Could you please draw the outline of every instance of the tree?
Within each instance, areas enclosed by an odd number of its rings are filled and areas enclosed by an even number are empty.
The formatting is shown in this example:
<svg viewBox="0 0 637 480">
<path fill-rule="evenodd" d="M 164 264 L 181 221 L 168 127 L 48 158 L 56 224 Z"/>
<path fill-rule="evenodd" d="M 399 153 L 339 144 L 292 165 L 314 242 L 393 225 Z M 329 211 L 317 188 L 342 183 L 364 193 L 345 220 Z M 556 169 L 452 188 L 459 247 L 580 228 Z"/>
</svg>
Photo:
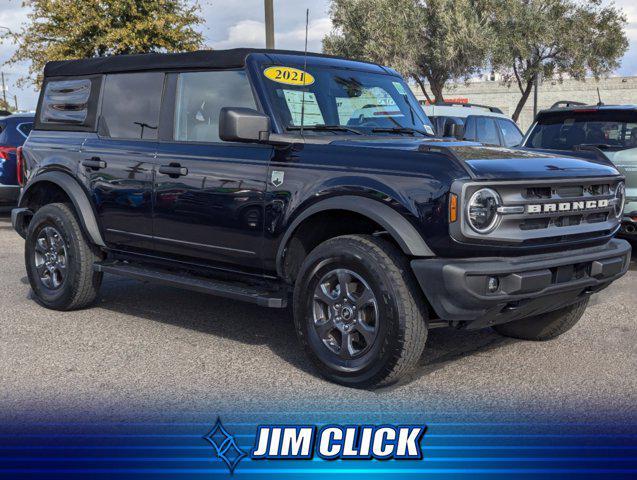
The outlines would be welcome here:
<svg viewBox="0 0 637 480">
<path fill-rule="evenodd" d="M 46 61 L 105 56 L 109 55 L 160 52 L 191 51 L 201 47 L 204 36 L 193 28 L 204 21 L 199 15 L 200 6 L 196 3 L 191 5 L 182 0 L 24 0 L 23 5 L 31 8 L 27 23 L 18 32 L 4 35 L 11 36 L 19 47 L 7 63 L 12 64 L 24 61 L 30 61 L 30 76 L 21 80 L 38 84 Z"/>
<path fill-rule="evenodd" d="M 428 81 L 436 101 L 443 101 L 443 89 L 446 83 L 452 80 L 465 79 L 477 72 L 486 64 L 491 43 L 488 19 L 483 16 L 477 1 L 467 0 L 331 0 L 330 15 L 335 29 L 323 40 L 323 47 L 326 52 L 370 61 L 391 66 L 407 77 L 414 79 L 419 85 L 427 99 L 431 99 L 424 81 Z"/>
<path fill-rule="evenodd" d="M 627 20 L 622 12 L 612 4 L 603 7 L 601 0 L 591 0 L 584 2 L 572 0 L 497 0 L 486 2 L 491 13 L 492 24 L 497 42 L 493 51 L 493 65 L 503 76 L 505 83 L 515 83 L 522 94 L 512 118 L 517 121 L 538 77 L 561 79 L 565 76 L 582 80 L 590 73 L 596 78 L 611 72 L 619 66 L 619 61 L 628 48 L 628 42 L 624 29 Z"/>
</svg>

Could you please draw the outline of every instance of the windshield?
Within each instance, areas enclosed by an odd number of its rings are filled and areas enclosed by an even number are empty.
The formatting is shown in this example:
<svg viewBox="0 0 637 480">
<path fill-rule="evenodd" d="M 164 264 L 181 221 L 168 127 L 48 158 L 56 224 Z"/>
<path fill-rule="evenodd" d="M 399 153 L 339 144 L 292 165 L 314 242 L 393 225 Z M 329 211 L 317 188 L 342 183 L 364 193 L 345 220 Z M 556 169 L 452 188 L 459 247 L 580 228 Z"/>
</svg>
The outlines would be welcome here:
<svg viewBox="0 0 637 480">
<path fill-rule="evenodd" d="M 396 134 L 407 135 L 433 135 L 432 125 L 418 104 L 410 89 L 401 78 L 392 75 L 371 73 L 333 68 L 309 67 L 304 71 L 287 67 L 264 67 L 264 81 L 278 120 L 287 131 L 298 131 L 303 123 L 304 131 L 310 134 L 332 134 L 336 133 L 378 135 Z"/>
<path fill-rule="evenodd" d="M 604 150 L 623 150 L 637 147 L 637 111 L 603 111 L 593 110 L 584 111 L 559 112 L 540 117 L 538 123 L 530 134 L 526 143 L 529 147 L 562 150 L 570 150 L 579 145 L 592 145 Z"/>
</svg>

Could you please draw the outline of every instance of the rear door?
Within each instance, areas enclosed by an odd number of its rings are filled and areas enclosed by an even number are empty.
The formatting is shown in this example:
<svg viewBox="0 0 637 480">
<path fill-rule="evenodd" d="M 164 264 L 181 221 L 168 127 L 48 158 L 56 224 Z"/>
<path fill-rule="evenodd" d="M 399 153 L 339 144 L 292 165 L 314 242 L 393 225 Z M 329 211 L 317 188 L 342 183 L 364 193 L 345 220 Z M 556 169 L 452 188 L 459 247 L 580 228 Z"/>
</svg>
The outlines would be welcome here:
<svg viewBox="0 0 637 480">
<path fill-rule="evenodd" d="M 211 264 L 220 268 L 238 268 L 257 273 L 261 271 L 260 255 L 263 231 L 264 205 L 267 171 L 273 148 L 265 145 L 222 142 L 219 138 L 219 115 L 221 107 L 237 107 L 256 108 L 256 102 L 249 82 L 243 70 L 177 72 L 168 76 L 164 105 L 167 111 L 162 112 L 162 136 L 155 164 L 156 171 L 154 219 L 154 234 L 155 248 L 161 253 L 175 254 Z"/>
<path fill-rule="evenodd" d="M 91 134 L 84 143 L 82 166 L 86 173 L 106 242 L 116 246 L 137 248 L 146 250 L 152 248 L 152 210 L 153 164 L 157 148 L 160 107 L 165 74 L 161 72 L 107 74 L 104 82 L 97 134 Z"/>
</svg>

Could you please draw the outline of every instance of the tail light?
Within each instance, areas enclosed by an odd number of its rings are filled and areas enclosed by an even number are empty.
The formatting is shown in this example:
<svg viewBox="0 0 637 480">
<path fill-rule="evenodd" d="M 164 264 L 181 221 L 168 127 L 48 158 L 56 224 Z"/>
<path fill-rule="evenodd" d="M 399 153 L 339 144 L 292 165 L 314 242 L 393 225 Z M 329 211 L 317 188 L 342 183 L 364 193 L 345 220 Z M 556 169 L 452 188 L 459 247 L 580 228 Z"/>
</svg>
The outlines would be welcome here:
<svg viewBox="0 0 637 480">
<path fill-rule="evenodd" d="M 5 160 L 9 160 L 9 154 L 12 152 L 16 151 L 16 147 L 12 147 L 0 146 L 0 159 Z"/>
<path fill-rule="evenodd" d="M 22 146 L 16 148 L 16 172 L 17 182 L 19 186 L 24 186 L 26 178 L 26 171 L 24 159 L 22 153 Z"/>
</svg>

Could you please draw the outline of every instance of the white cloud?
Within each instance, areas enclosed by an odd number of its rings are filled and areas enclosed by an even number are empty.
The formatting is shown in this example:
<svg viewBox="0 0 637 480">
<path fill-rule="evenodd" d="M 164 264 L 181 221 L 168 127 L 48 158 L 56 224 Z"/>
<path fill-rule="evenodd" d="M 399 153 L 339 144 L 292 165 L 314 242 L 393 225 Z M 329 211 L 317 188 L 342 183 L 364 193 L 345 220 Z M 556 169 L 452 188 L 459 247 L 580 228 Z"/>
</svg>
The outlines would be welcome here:
<svg viewBox="0 0 637 480">
<path fill-rule="evenodd" d="M 216 49 L 223 49 L 239 47 L 263 47 L 265 40 L 265 26 L 263 22 L 252 20 L 242 20 L 228 28 L 227 33 L 227 37 L 223 40 L 213 43 L 212 47 Z"/>
<path fill-rule="evenodd" d="M 265 45 L 265 27 L 264 22 L 253 20 L 242 20 L 231 26 L 227 29 L 227 35 L 225 39 L 212 43 L 212 47 L 216 49 L 223 49 L 241 47 L 258 47 L 263 48 Z M 304 50 L 305 34 L 305 25 L 295 25 L 290 31 L 275 31 L 275 43 L 277 48 L 285 49 Z M 331 20 L 327 17 L 310 21 L 308 28 L 308 50 L 317 52 L 322 50 L 322 39 L 331 29 Z"/>
</svg>

